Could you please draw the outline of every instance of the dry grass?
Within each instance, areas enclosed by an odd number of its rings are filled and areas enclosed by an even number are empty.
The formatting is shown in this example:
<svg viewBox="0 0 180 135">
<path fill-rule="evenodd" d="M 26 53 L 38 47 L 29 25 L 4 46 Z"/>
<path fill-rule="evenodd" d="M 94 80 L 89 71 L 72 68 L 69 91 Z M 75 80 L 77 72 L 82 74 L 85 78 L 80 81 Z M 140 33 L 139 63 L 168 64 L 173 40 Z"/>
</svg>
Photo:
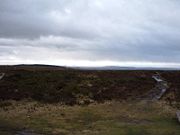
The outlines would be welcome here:
<svg viewBox="0 0 180 135">
<path fill-rule="evenodd" d="M 72 135 L 70 134 L 79 135 L 117 135 L 175 135 L 179 135 L 180 133 L 179 123 L 177 122 L 175 114 L 176 110 L 162 102 L 153 103 L 141 102 L 131 103 L 133 102 L 116 102 L 114 101 L 101 104 L 92 104 L 88 106 L 63 106 L 59 104 L 44 104 L 36 102 L 30 102 L 24 101 L 18 102 L 12 101 L 8 101 L 0 110 L 0 124 L 7 128 L 6 133 L 8 135 L 8 129 L 10 133 L 16 130 L 22 130 L 26 129 L 33 130 L 38 133 L 60 135 Z M 5 134 L 5 132 L 1 131 L 2 132 Z"/>
</svg>

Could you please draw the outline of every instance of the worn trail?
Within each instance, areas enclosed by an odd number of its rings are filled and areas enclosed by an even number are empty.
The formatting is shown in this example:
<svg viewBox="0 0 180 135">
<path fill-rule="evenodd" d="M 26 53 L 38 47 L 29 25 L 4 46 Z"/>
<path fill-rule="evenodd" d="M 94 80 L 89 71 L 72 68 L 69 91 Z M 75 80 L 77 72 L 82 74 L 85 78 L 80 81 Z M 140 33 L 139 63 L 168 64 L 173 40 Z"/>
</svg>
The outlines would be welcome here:
<svg viewBox="0 0 180 135">
<path fill-rule="evenodd" d="M 155 101 L 161 99 L 162 97 L 166 92 L 169 87 L 167 81 L 164 80 L 160 75 L 161 74 L 156 73 L 158 74 L 156 74 L 151 77 L 157 82 L 154 88 L 149 91 L 144 97 L 143 95 L 143 99 L 148 100 Z"/>
<path fill-rule="evenodd" d="M 5 73 L 0 73 L 0 80 L 4 78 L 3 77 L 5 76 Z"/>
</svg>

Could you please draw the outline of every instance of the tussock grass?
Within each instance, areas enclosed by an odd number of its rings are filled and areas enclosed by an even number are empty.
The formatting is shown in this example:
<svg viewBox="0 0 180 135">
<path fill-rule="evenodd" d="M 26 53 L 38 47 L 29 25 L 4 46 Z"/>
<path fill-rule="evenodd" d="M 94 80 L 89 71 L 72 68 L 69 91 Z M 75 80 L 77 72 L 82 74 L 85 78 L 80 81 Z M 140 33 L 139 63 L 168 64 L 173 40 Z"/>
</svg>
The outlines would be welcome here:
<svg viewBox="0 0 180 135">
<path fill-rule="evenodd" d="M 176 118 L 175 114 L 176 110 L 172 108 L 163 102 L 151 103 L 143 102 L 119 102 L 115 101 L 107 102 L 100 104 L 93 104 L 86 106 L 77 106 L 79 105 L 71 106 L 65 106 L 58 104 L 44 104 L 37 102 L 22 101 L 18 102 L 14 101 L 9 101 L 12 105 L 10 106 L 8 105 L 5 110 L 2 107 L 0 110 L 0 124 L 7 123 L 3 126 L 8 128 L 10 133 L 14 132 L 16 128 L 16 130 L 21 130 L 28 129 L 38 133 L 60 135 L 72 135 L 70 134 L 79 135 L 115 135 L 173 135 L 180 135 L 180 126 Z"/>
</svg>

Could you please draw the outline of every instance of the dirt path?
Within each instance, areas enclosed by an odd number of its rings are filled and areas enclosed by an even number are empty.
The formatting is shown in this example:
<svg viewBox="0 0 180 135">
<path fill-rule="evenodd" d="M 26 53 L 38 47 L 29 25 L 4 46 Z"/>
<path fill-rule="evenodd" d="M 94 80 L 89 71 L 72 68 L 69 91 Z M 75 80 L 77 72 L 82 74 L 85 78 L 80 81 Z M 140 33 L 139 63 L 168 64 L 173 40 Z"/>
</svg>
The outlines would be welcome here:
<svg viewBox="0 0 180 135">
<path fill-rule="evenodd" d="M 157 73 L 151 77 L 157 82 L 157 83 L 153 89 L 148 92 L 144 97 L 143 95 L 143 99 L 148 100 L 155 101 L 161 99 L 161 98 L 166 92 L 169 87 L 167 82 L 161 77 L 159 73 Z"/>
<path fill-rule="evenodd" d="M 179 122 L 180 124 L 180 111 L 177 111 L 176 114 Z"/>
<path fill-rule="evenodd" d="M 5 76 L 5 73 L 0 73 L 0 80 L 4 78 L 3 77 Z"/>
</svg>

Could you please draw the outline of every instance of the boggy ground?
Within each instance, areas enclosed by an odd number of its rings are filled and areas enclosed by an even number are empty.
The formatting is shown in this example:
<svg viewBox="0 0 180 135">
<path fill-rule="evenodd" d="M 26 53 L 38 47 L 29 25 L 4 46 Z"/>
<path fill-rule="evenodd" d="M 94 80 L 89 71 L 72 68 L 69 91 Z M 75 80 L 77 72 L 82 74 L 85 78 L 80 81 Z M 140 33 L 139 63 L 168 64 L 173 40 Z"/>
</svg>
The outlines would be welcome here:
<svg viewBox="0 0 180 135">
<path fill-rule="evenodd" d="M 113 101 L 96 104 L 92 104 L 84 106 L 74 105 L 76 106 L 71 106 L 56 104 L 43 104 L 38 102 L 22 101 L 8 101 L 1 103 L 0 116 L 0 134 L 5 135 L 14 135 L 18 133 L 25 132 L 30 132 L 38 134 L 47 135 L 158 135 L 180 135 L 180 126 L 175 115 L 176 109 L 168 105 L 164 102 L 145 102 L 147 101 L 129 102 L 125 101 L 123 102 Z"/>
<path fill-rule="evenodd" d="M 156 86 L 156 82 L 151 78 L 157 71 L 99 71 L 77 70 L 60 67 L 42 66 L 0 66 L 0 73 L 5 73 L 5 75 L 0 81 L 0 135 L 31 135 L 30 133 L 36 133 L 46 135 L 130 135 L 180 135 L 180 126 L 175 115 L 178 108 L 180 108 L 180 71 L 158 71 L 158 73 L 168 82 L 169 88 L 166 94 L 158 102 L 143 101 L 140 99 Z"/>
</svg>

